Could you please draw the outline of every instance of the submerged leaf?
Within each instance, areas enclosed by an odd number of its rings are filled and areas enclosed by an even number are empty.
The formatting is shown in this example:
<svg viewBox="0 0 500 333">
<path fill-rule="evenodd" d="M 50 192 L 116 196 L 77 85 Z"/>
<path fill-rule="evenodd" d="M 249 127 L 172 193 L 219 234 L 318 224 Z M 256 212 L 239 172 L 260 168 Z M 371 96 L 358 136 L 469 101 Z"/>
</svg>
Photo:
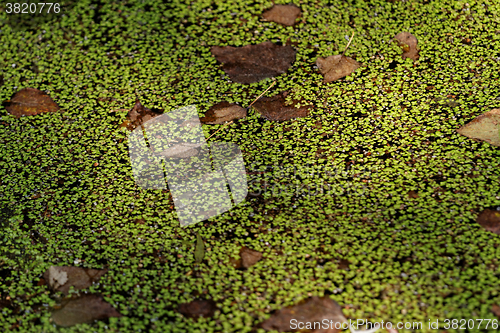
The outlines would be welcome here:
<svg viewBox="0 0 500 333">
<path fill-rule="evenodd" d="M 400 32 L 393 38 L 398 41 L 403 50 L 402 58 L 404 59 L 406 58 L 410 58 L 414 60 L 418 60 L 419 56 L 418 42 L 416 37 L 412 34 L 408 32 Z"/>
<path fill-rule="evenodd" d="M 462 135 L 466 136 L 470 138 L 485 141 L 495 146 L 500 146 L 500 138 L 499 134 L 500 128 L 500 109 L 494 109 L 477 117 L 467 124 L 458 129 L 457 132 Z"/>
<path fill-rule="evenodd" d="M 217 308 L 216 303 L 212 300 L 207 300 L 199 299 L 188 303 L 184 303 L 179 305 L 179 312 L 185 316 L 190 318 L 194 318 L 196 319 L 200 317 L 208 318 L 213 316 Z"/>
<path fill-rule="evenodd" d="M 121 317 L 122 315 L 108 303 L 103 300 L 102 296 L 94 294 L 87 294 L 79 297 L 70 299 L 63 302 L 60 309 L 53 311 L 51 318 L 55 324 L 63 327 L 67 327 L 83 323 L 90 323 L 96 320 L 103 320 L 112 317 Z"/>
<path fill-rule="evenodd" d="M 417 199 L 419 196 L 417 192 L 413 190 L 409 191 L 407 195 L 408 195 L 408 197 L 413 199 Z"/>
<path fill-rule="evenodd" d="M 285 92 L 272 97 L 264 97 L 255 102 L 253 106 L 262 116 L 269 120 L 279 121 L 283 121 L 288 120 L 295 118 L 308 116 L 310 111 L 310 106 L 303 105 L 305 106 L 296 107 L 300 100 L 293 100 L 291 105 L 286 104 L 285 97 L 286 99 L 287 92 Z"/>
<path fill-rule="evenodd" d="M 248 84 L 256 82 L 285 73 L 295 60 L 296 51 L 290 46 L 280 46 L 267 41 L 256 45 L 249 45 L 242 47 L 237 47 L 225 46 L 223 47 L 215 46 L 210 49 L 212 53 L 218 61 L 222 63 L 222 69 L 234 82 Z"/>
<path fill-rule="evenodd" d="M 33 88 L 23 88 L 14 95 L 11 100 L 5 102 L 5 109 L 11 114 L 17 117 L 35 115 L 46 112 L 55 112 L 59 110 L 58 106 L 51 98 L 51 97 L 44 92 Z"/>
<path fill-rule="evenodd" d="M 481 212 L 477 218 L 476 222 L 479 224 L 486 230 L 500 235 L 500 211 L 493 210 L 489 209 L 486 209 Z"/>
<path fill-rule="evenodd" d="M 272 8 L 264 12 L 262 16 L 264 20 L 274 22 L 288 26 L 291 26 L 295 24 L 296 20 L 301 14 L 301 10 L 296 6 L 291 4 L 289 5 L 278 5 L 274 4 Z"/>
<path fill-rule="evenodd" d="M 195 251 L 195 262 L 197 263 L 201 263 L 204 257 L 205 253 L 204 243 L 200 235 L 197 232 L 197 239 Z"/>
<path fill-rule="evenodd" d="M 77 290 L 88 288 L 93 283 L 98 281 L 107 271 L 107 269 L 102 270 L 69 266 L 51 266 L 43 275 L 45 281 L 47 281 L 51 289 L 55 291 L 59 291 L 68 294 L 70 287 L 73 286 Z"/>
<path fill-rule="evenodd" d="M 204 124 L 222 124 L 226 122 L 246 117 L 247 114 L 246 109 L 236 104 L 224 101 L 214 105 L 206 112 L 205 117 L 200 118 L 200 122 Z"/>
<path fill-rule="evenodd" d="M 316 64 L 321 72 L 324 76 L 324 83 L 335 81 L 341 78 L 349 75 L 361 66 L 361 64 L 355 60 L 349 57 L 342 55 L 334 55 L 326 58 L 319 57 L 316 62 Z"/>
</svg>

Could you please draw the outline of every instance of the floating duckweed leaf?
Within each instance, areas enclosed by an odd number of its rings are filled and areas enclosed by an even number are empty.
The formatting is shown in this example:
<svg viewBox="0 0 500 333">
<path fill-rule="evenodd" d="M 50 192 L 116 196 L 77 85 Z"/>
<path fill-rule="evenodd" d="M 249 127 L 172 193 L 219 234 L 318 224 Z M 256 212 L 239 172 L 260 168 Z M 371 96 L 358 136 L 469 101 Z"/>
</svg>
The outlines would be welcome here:
<svg viewBox="0 0 500 333">
<path fill-rule="evenodd" d="M 310 109 L 312 107 L 306 105 L 298 107 L 296 107 L 300 100 L 293 100 L 291 105 L 286 104 L 285 99 L 287 95 L 287 92 L 285 92 L 272 97 L 264 97 L 255 102 L 253 106 L 262 116 L 269 120 L 279 121 L 283 121 L 288 120 L 299 117 L 305 117 L 309 115 Z"/>
<path fill-rule="evenodd" d="M 311 327 L 304 327 L 303 332 L 321 332 L 336 333 L 341 331 L 341 329 L 336 329 L 335 326 L 340 327 L 343 323 L 347 321 L 340 306 L 333 300 L 326 296 L 321 298 L 314 296 L 293 306 L 279 310 L 271 316 L 268 320 L 264 321 L 261 325 L 265 330 L 276 330 L 280 332 L 289 332 L 291 329 L 290 325 L 292 318 L 300 322 L 310 323 Z M 314 323 L 320 323 L 324 320 L 330 324 L 328 330 L 314 330 Z"/>
<path fill-rule="evenodd" d="M 197 239 L 195 251 L 195 262 L 197 263 L 201 263 L 204 257 L 205 253 L 204 243 L 200 235 L 197 232 Z"/>
<path fill-rule="evenodd" d="M 211 317 L 214 315 L 216 308 L 217 310 L 216 303 L 212 300 L 207 300 L 199 299 L 188 303 L 180 304 L 179 307 L 179 312 L 185 316 L 190 318 L 194 318 L 196 319 L 200 317 L 205 317 L 203 318 Z"/>
<path fill-rule="evenodd" d="M 247 114 L 246 109 L 236 104 L 230 103 L 224 101 L 212 106 L 206 113 L 204 118 L 200 118 L 200 122 L 204 124 L 222 124 L 229 121 L 244 118 Z"/>
<path fill-rule="evenodd" d="M 93 283 L 98 281 L 107 271 L 107 269 L 102 270 L 67 266 L 51 266 L 43 275 L 44 278 L 48 283 L 52 290 L 63 292 L 64 294 L 68 294 L 70 287 L 73 286 L 77 290 L 88 288 Z"/>
<path fill-rule="evenodd" d="M 59 110 L 58 106 L 51 98 L 51 97 L 44 92 L 33 88 L 24 88 L 17 92 L 10 101 L 5 101 L 5 109 L 11 114 L 17 117 L 35 115 L 46 112 L 55 112 Z"/>
<path fill-rule="evenodd" d="M 489 209 L 484 209 L 479 215 L 476 221 L 479 224 L 485 229 L 496 234 L 500 234 L 500 211 L 493 210 Z"/>
<path fill-rule="evenodd" d="M 129 111 L 127 115 L 127 119 L 120 125 L 125 127 L 129 130 L 133 130 L 144 123 L 153 118 L 161 114 L 161 111 L 154 111 L 150 109 L 143 106 L 137 98 L 136 102 L 133 108 Z"/>
<path fill-rule="evenodd" d="M 272 8 L 264 12 L 262 16 L 263 16 L 264 20 L 270 21 L 285 25 L 290 26 L 294 25 L 296 20 L 301 14 L 301 10 L 297 6 L 293 5 L 274 5 Z"/>
<path fill-rule="evenodd" d="M 499 134 L 500 128 L 500 109 L 494 109 L 477 117 L 467 124 L 458 129 L 457 132 L 462 135 L 466 136 L 473 139 L 483 140 L 495 146 L 500 146 L 500 138 Z"/>
<path fill-rule="evenodd" d="M 96 320 L 104 320 L 113 317 L 121 317 L 122 315 L 108 303 L 103 300 L 102 296 L 94 294 L 87 294 L 79 297 L 70 299 L 63 302 L 60 309 L 53 311 L 51 318 L 55 324 L 63 327 L 67 327 L 83 323 L 90 323 Z"/>
<path fill-rule="evenodd" d="M 296 51 L 290 46 L 280 46 L 267 41 L 256 45 L 249 45 L 242 47 L 236 47 L 226 46 L 222 47 L 216 46 L 212 47 L 211 51 L 218 61 L 222 63 L 222 69 L 234 82 L 248 84 L 256 82 L 285 73 L 295 60 Z"/>
<path fill-rule="evenodd" d="M 419 56 L 418 42 L 416 37 L 410 33 L 408 32 L 400 32 L 393 38 L 398 41 L 403 50 L 402 58 L 404 59 L 406 58 L 410 58 L 414 60 L 418 60 Z"/>
<path fill-rule="evenodd" d="M 246 247 L 242 247 L 240 251 L 241 260 L 241 264 L 244 268 L 248 268 L 252 266 L 262 259 L 262 255 L 263 254 L 258 251 L 250 249 Z"/>
<path fill-rule="evenodd" d="M 316 66 L 317 65 L 322 75 L 324 75 L 324 83 L 335 81 L 341 78 L 349 75 L 361 66 L 361 64 L 355 60 L 349 57 L 342 55 L 333 55 L 326 58 L 319 57 L 316 62 Z"/>
</svg>

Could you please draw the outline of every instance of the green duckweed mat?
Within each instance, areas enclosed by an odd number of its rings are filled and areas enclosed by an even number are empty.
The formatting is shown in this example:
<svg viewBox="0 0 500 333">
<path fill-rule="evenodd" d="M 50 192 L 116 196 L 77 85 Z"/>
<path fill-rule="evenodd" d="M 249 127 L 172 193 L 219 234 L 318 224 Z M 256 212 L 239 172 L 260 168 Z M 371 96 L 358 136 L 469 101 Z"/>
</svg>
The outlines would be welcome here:
<svg viewBox="0 0 500 333">
<path fill-rule="evenodd" d="M 500 105 L 500 3 L 496 1 L 293 1 L 303 12 L 296 25 L 288 27 L 261 20 L 262 12 L 274 5 L 272 1 L 84 1 L 66 2 L 58 15 L 7 14 L 4 3 L 0 11 L 0 101 L 5 101 L 22 88 L 31 87 L 46 91 L 61 108 L 60 112 L 15 118 L 1 106 L 0 139 L 0 326 L 4 331 L 39 332 L 264 332 L 257 326 L 277 310 L 313 296 L 328 296 L 340 304 L 347 319 L 424 323 L 422 330 L 404 329 L 399 331 L 459 332 L 444 326 L 444 319 L 497 319 L 491 308 L 499 303 L 500 238 L 475 222 L 480 211 L 500 207 L 500 148 L 459 135 L 456 130 L 477 116 Z M 169 190 L 145 190 L 135 185 L 128 155 L 127 130 L 120 126 L 127 113 L 111 110 L 132 108 L 137 95 L 144 106 L 169 111 L 194 103 L 201 117 L 215 103 L 226 101 L 247 106 L 273 82 L 269 79 L 248 85 L 232 83 L 210 52 L 210 46 L 243 46 L 267 41 L 294 45 L 297 60 L 265 95 L 272 96 L 284 90 L 313 107 L 309 116 L 282 122 L 267 121 L 251 108 L 247 117 L 221 129 L 212 139 L 236 143 L 241 148 L 248 173 L 250 195 L 228 212 L 188 227 L 179 226 Z M 123 317 L 63 328 L 55 326 L 50 313 L 65 297 L 40 282 L 43 273 L 54 264 L 110 270 L 86 292 L 101 294 Z M 351 76 L 326 84 L 314 63 L 320 57 L 342 53 L 353 31 L 355 35 L 346 54 L 364 64 Z M 200 298 L 213 300 L 218 306 L 212 317 L 195 320 L 179 314 L 178 305 Z M 401 48 L 390 39 L 403 30 L 416 35 L 421 53 L 417 61 L 401 58 Z M 249 269 L 236 269 L 234 262 L 242 245 L 262 253 L 264 257 Z M 197 233 L 204 239 L 204 260 L 195 260 Z M 202 125 L 207 138 L 223 125 Z M 440 320 L 440 330 L 428 329 L 428 320 Z M 477 326 L 468 332 L 498 331 Z"/>
</svg>

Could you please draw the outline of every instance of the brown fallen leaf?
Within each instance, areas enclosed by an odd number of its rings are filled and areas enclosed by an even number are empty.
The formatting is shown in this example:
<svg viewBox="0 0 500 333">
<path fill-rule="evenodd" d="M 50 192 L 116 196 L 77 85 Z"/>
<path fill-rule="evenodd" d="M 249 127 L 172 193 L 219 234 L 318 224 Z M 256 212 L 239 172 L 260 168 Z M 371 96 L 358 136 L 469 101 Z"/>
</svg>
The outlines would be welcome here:
<svg viewBox="0 0 500 333">
<path fill-rule="evenodd" d="M 351 263 L 347 260 L 342 258 L 333 258 L 331 261 L 337 265 L 338 269 L 347 270 L 349 270 L 349 267 Z"/>
<path fill-rule="evenodd" d="M 113 307 L 103 299 L 101 295 L 95 294 L 87 294 L 79 297 L 63 301 L 61 308 L 52 312 L 51 318 L 55 324 L 63 327 L 67 327 L 83 323 L 90 323 L 96 320 L 104 320 L 113 317 L 121 317 L 122 315 Z"/>
<path fill-rule="evenodd" d="M 43 277 L 53 291 L 59 291 L 67 295 L 71 286 L 73 286 L 75 290 L 85 289 L 92 285 L 92 283 L 97 282 L 103 275 L 107 273 L 107 269 L 102 270 L 67 266 L 51 266 L 43 275 Z"/>
<path fill-rule="evenodd" d="M 51 97 L 44 92 L 34 88 L 23 88 L 14 95 L 11 100 L 5 102 L 4 104 L 7 111 L 18 118 L 22 116 L 28 116 L 48 112 L 56 112 L 59 110 L 59 106 L 51 99 Z"/>
<path fill-rule="evenodd" d="M 264 12 L 262 16 L 264 20 L 269 21 L 275 22 L 283 25 L 290 26 L 294 25 L 297 18 L 301 15 L 301 11 L 296 5 L 291 4 L 289 5 L 275 5 L 270 9 Z"/>
<path fill-rule="evenodd" d="M 311 106 L 304 105 L 297 108 L 296 104 L 302 101 L 298 100 L 293 100 L 291 105 L 286 104 L 285 99 L 288 93 L 284 91 L 284 93 L 279 94 L 272 97 L 264 97 L 255 102 L 253 106 L 262 116 L 269 120 L 280 121 L 284 121 L 300 117 L 304 117 L 308 116 L 311 108 Z"/>
<path fill-rule="evenodd" d="M 419 51 L 417 38 L 415 36 L 408 32 L 400 32 L 393 38 L 398 41 L 400 47 L 401 46 L 403 50 L 402 59 L 408 58 L 410 58 L 414 60 L 418 60 L 419 56 Z"/>
<path fill-rule="evenodd" d="M 140 126 L 149 120 L 161 114 L 161 112 L 157 112 L 145 107 L 140 103 L 139 99 L 136 99 L 136 102 L 133 108 L 129 111 L 127 115 L 127 119 L 120 125 L 126 128 L 131 131 Z"/>
<path fill-rule="evenodd" d="M 204 124 L 222 124 L 226 122 L 238 119 L 245 118 L 247 114 L 247 110 L 237 104 L 229 103 L 225 101 L 213 105 L 206 113 L 204 118 L 200 118 L 200 122 Z"/>
<path fill-rule="evenodd" d="M 485 229 L 496 234 L 500 234 L 500 211 L 493 210 L 489 209 L 486 209 L 481 212 L 477 218 L 476 222 L 482 226 Z"/>
<path fill-rule="evenodd" d="M 412 190 L 408 192 L 408 197 L 414 199 L 415 199 L 419 197 L 418 193 L 415 191 Z"/>
<path fill-rule="evenodd" d="M 500 306 L 496 304 L 495 303 L 492 307 L 491 312 L 492 310 L 492 313 L 498 317 L 500 317 Z"/>
<path fill-rule="evenodd" d="M 242 266 L 242 261 L 241 257 L 232 257 L 232 255 L 229 259 L 229 265 L 236 269 L 240 269 Z"/>
<path fill-rule="evenodd" d="M 316 62 L 316 66 L 317 65 L 322 75 L 324 75 L 324 83 L 335 81 L 341 78 L 349 75 L 361 66 L 362 64 L 353 59 L 344 55 L 333 55 L 326 58 L 319 57 Z"/>
<path fill-rule="evenodd" d="M 340 332 L 342 329 L 335 328 L 337 322 L 339 328 L 343 323 L 347 321 L 340 306 L 333 300 L 326 296 L 321 298 L 314 296 L 293 306 L 281 309 L 276 312 L 267 320 L 262 323 L 261 327 L 266 330 L 276 330 L 280 332 L 287 332 L 292 331 L 297 332 L 334 333 Z M 293 318 L 299 322 L 307 322 L 311 323 L 311 327 L 305 327 L 301 330 L 296 329 L 292 330 L 290 325 Z M 328 329 L 318 329 L 314 330 L 313 323 L 318 322 L 320 323 L 324 320 L 328 321 L 329 325 Z"/>
<path fill-rule="evenodd" d="M 258 251 L 250 249 L 246 247 L 242 247 L 240 250 L 241 264 L 244 268 L 248 268 L 252 266 L 262 259 L 262 253 Z"/>
<path fill-rule="evenodd" d="M 179 312 L 187 317 L 196 319 L 200 317 L 205 317 L 203 318 L 211 317 L 214 315 L 216 308 L 217 310 L 216 303 L 212 300 L 208 300 L 198 299 L 188 303 L 184 303 L 179 305 Z"/>
<path fill-rule="evenodd" d="M 487 112 L 480 115 L 467 124 L 458 129 L 457 132 L 462 135 L 466 136 L 470 138 L 485 141 L 492 145 L 496 146 L 500 146 L 500 108 L 498 109 L 493 109 Z"/>
<path fill-rule="evenodd" d="M 234 82 L 248 84 L 256 82 L 285 73 L 295 60 L 296 52 L 291 46 L 280 46 L 270 42 L 264 42 L 256 45 L 247 45 L 243 47 L 237 47 L 225 46 L 223 47 L 215 46 L 211 48 L 211 52 L 219 62 L 223 64 L 222 69 Z"/>
</svg>

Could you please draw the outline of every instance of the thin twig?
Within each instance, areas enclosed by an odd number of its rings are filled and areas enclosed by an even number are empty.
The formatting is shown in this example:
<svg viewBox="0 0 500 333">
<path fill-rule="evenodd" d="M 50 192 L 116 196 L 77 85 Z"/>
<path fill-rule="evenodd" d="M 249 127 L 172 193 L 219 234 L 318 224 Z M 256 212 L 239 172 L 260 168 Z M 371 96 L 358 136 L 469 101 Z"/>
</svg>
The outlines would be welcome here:
<svg viewBox="0 0 500 333">
<path fill-rule="evenodd" d="M 227 123 L 215 132 L 208 138 L 205 140 L 207 141 L 217 133 L 224 128 L 234 122 L 232 121 L 231 121 Z"/>
<path fill-rule="evenodd" d="M 345 54 L 345 53 L 350 45 L 354 36 L 354 33 L 356 32 L 353 31 L 352 35 L 342 55 L 343 57 Z"/>
<path fill-rule="evenodd" d="M 273 81 L 273 83 L 260 95 L 247 107 L 247 110 L 250 109 L 251 106 L 266 93 L 276 82 L 277 81 Z"/>
<path fill-rule="evenodd" d="M 108 111 L 110 112 L 115 112 L 130 111 L 127 109 L 114 109 L 112 110 Z"/>
</svg>

